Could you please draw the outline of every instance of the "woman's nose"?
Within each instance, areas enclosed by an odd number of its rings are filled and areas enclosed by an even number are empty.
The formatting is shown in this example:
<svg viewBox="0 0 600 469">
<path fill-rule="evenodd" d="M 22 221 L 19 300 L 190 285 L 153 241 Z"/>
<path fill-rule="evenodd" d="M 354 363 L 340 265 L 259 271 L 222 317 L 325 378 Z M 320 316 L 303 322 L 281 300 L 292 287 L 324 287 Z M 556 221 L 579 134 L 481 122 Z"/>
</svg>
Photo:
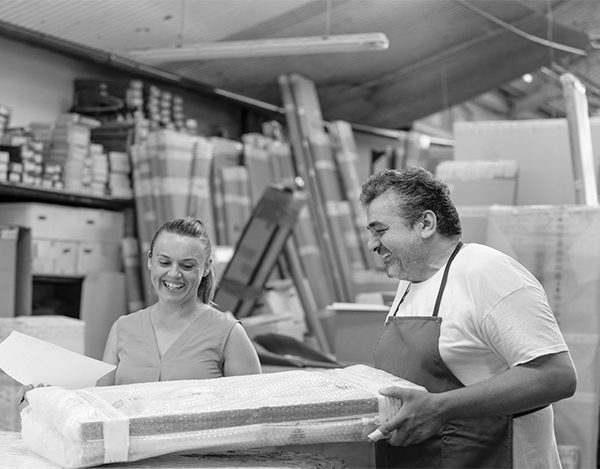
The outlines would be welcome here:
<svg viewBox="0 0 600 469">
<path fill-rule="evenodd" d="M 169 275 L 174 276 L 172 277 L 177 277 L 180 273 L 179 266 L 178 268 L 177 264 L 174 263 L 170 266 L 169 271 Z"/>
</svg>

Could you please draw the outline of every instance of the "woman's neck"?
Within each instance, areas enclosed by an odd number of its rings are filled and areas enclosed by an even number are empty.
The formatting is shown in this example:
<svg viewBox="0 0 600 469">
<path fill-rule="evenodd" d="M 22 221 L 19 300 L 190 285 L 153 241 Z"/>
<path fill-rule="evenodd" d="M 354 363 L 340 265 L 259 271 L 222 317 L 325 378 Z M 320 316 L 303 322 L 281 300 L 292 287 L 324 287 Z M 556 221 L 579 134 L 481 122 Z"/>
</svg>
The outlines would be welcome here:
<svg viewBox="0 0 600 469">
<path fill-rule="evenodd" d="M 151 312 L 153 320 L 157 323 L 167 322 L 172 323 L 182 321 L 189 321 L 191 318 L 196 316 L 203 308 L 203 304 L 199 300 L 192 303 L 186 303 L 182 305 L 175 305 L 158 301 L 152 308 Z"/>
</svg>

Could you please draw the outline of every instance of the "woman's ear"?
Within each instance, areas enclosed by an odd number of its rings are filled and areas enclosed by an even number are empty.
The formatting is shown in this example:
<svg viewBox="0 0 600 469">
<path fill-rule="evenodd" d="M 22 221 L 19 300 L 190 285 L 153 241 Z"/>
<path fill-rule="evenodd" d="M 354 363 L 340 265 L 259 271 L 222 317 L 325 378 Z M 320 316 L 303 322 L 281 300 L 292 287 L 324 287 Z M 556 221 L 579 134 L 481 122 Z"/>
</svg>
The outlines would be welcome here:
<svg viewBox="0 0 600 469">
<path fill-rule="evenodd" d="M 204 268 L 203 277 L 205 277 L 210 274 L 213 267 L 212 264 L 212 258 L 208 257 L 210 258 L 207 258 Z"/>
<path fill-rule="evenodd" d="M 152 252 L 150 251 L 148 251 L 147 256 L 147 266 L 150 271 L 151 268 Z"/>
</svg>

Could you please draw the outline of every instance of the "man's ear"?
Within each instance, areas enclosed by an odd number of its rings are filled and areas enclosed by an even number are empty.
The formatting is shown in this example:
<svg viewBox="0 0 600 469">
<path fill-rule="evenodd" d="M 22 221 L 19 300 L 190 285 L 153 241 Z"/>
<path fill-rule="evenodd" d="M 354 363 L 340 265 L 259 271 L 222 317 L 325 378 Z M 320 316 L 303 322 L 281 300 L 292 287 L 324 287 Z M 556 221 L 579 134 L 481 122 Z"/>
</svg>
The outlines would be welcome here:
<svg viewBox="0 0 600 469">
<path fill-rule="evenodd" d="M 423 217 L 420 223 L 422 227 L 422 235 L 424 238 L 428 238 L 432 236 L 437 230 L 437 218 L 434 212 L 430 210 L 427 210 L 423 213 Z"/>
</svg>

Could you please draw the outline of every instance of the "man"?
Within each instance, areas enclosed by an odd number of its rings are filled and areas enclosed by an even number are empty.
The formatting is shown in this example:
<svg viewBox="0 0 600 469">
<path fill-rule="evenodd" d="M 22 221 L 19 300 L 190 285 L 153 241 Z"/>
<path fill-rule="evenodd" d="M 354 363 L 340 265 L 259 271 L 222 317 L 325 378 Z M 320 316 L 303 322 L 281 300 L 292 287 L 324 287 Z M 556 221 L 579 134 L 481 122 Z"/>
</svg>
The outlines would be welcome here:
<svg viewBox="0 0 600 469">
<path fill-rule="evenodd" d="M 370 248 L 383 258 L 387 275 L 401 280 L 375 354 L 375 366 L 427 388 L 427 392 L 392 387 L 381 390 L 381 394 L 400 399 L 403 404 L 398 413 L 378 428 L 384 438 L 376 443 L 376 467 L 446 468 L 561 468 L 553 428 L 553 411 L 549 404 L 573 395 L 576 387 L 576 373 L 569 353 L 541 285 L 522 265 L 503 253 L 481 244 L 462 244 L 460 220 L 446 185 L 420 167 L 400 171 L 384 170 L 370 177 L 363 186 L 360 200 L 367 213 Z"/>
</svg>

